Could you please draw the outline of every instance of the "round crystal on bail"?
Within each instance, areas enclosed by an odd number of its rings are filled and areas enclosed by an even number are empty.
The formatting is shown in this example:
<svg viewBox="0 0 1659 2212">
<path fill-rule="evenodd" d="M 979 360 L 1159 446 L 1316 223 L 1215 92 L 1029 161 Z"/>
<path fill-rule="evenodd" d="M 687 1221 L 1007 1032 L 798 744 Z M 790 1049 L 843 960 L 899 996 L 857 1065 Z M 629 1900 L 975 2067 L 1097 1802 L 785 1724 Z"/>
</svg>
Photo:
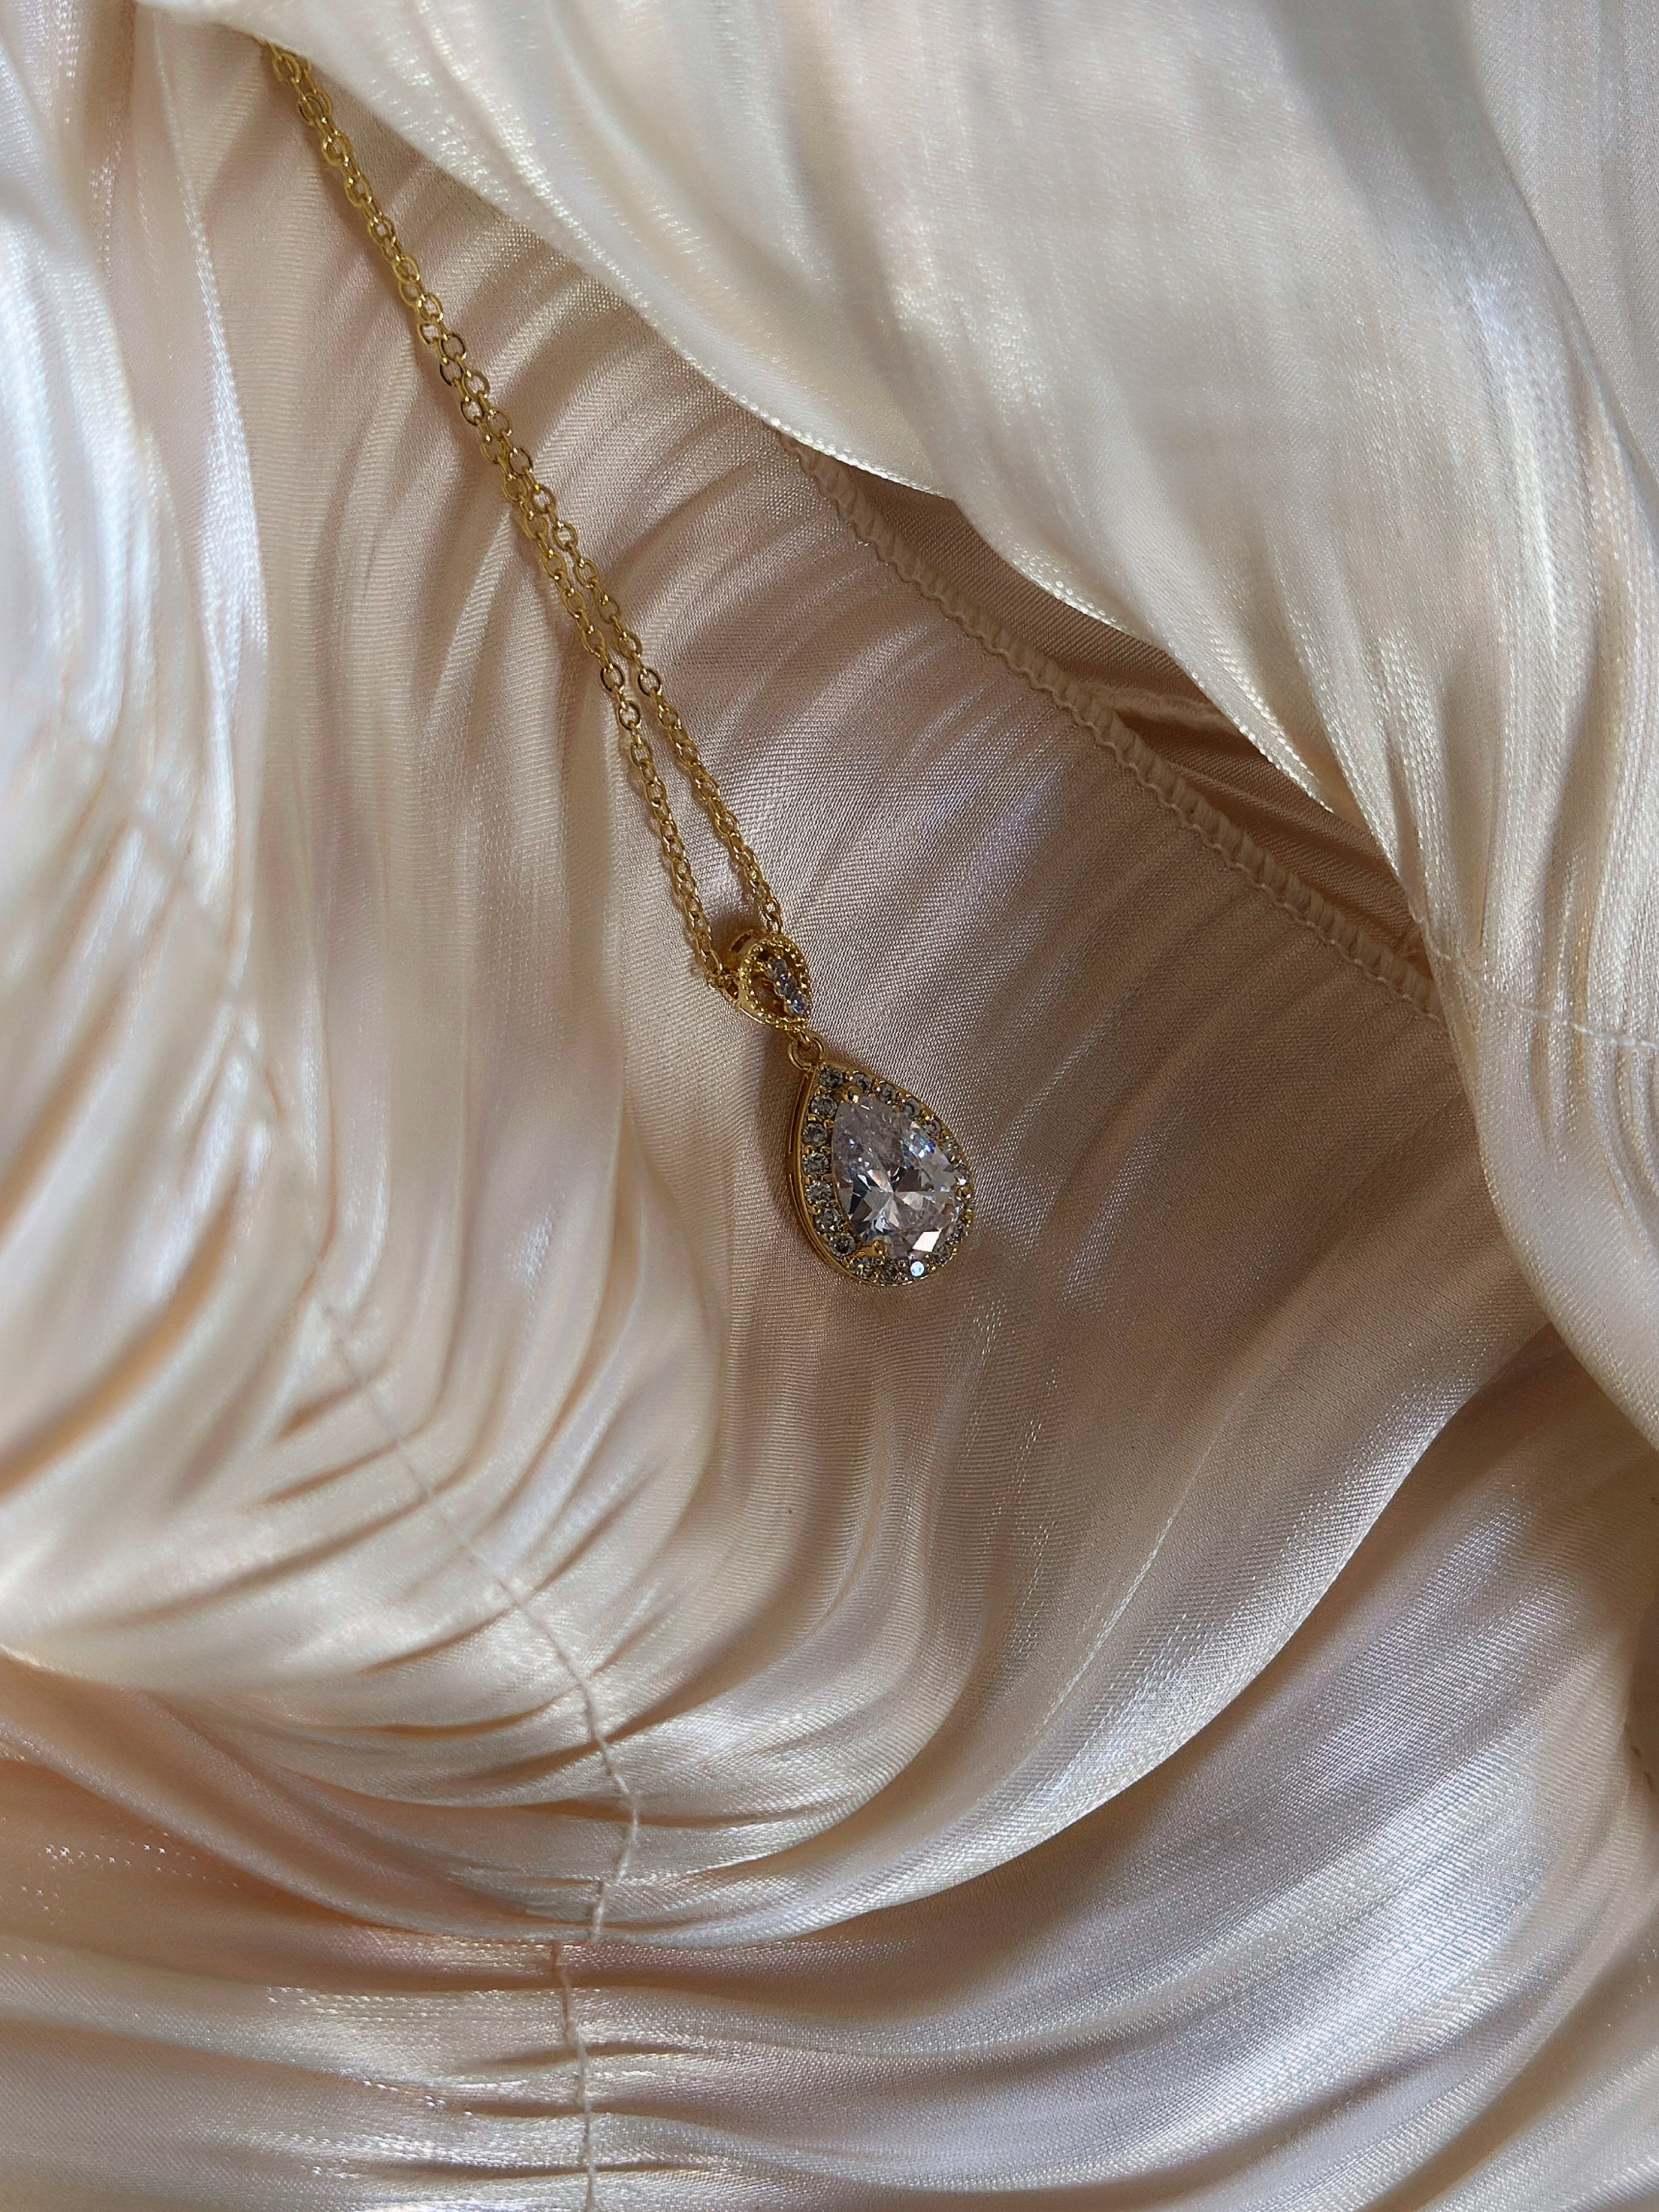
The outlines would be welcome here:
<svg viewBox="0 0 1659 2212">
<path fill-rule="evenodd" d="M 806 994 L 786 959 L 780 954 L 773 954 L 763 963 L 777 998 L 789 1013 L 804 1018 L 810 1011 L 810 1002 Z"/>
</svg>

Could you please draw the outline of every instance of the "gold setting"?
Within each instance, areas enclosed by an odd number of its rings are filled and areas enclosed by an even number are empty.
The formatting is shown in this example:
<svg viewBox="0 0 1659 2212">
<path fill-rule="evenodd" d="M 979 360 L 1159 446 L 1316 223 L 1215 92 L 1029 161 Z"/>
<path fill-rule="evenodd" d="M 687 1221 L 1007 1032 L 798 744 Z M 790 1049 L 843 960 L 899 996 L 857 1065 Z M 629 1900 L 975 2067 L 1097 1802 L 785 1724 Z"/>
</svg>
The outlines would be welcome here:
<svg viewBox="0 0 1659 2212">
<path fill-rule="evenodd" d="M 801 950 L 781 931 L 753 931 L 744 933 L 725 954 L 723 963 L 733 1001 L 750 1017 L 792 1036 L 807 1036 L 812 993 L 810 970 Z"/>
<path fill-rule="evenodd" d="M 791 1187 L 799 1218 L 813 1249 L 829 1264 L 854 1280 L 891 1287 L 923 1280 L 949 1263 L 962 1246 L 975 1218 L 974 1184 L 967 1159 L 951 1130 L 921 1099 L 859 1065 L 828 1053 L 805 1073 L 793 1121 L 789 1159 Z M 956 1217 L 933 1251 L 906 1259 L 893 1259 L 878 1239 L 860 1245 L 836 1193 L 829 1161 L 836 1107 L 863 1093 L 908 1114 L 945 1154 L 961 1180 L 962 1192 Z"/>
</svg>

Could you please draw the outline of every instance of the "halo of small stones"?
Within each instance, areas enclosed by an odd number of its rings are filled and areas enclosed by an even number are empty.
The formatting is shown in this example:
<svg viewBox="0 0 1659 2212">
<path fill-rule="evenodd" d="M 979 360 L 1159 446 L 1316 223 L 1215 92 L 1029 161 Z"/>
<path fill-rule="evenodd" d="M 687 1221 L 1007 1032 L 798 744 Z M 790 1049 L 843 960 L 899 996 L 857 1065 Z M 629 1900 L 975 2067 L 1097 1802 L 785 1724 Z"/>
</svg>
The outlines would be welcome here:
<svg viewBox="0 0 1659 2212">
<path fill-rule="evenodd" d="M 902 1089 L 856 1070 L 822 1063 L 807 1085 L 797 1151 L 798 1182 L 812 1235 L 835 1266 L 858 1279 L 875 1284 L 895 1285 L 921 1279 L 948 1262 L 958 1248 L 974 1218 L 973 1185 L 966 1158 L 951 1130 L 920 1101 Z M 884 1244 L 856 1248 L 854 1232 L 835 1193 L 830 1154 L 836 1112 L 842 1103 L 866 1094 L 908 1114 L 946 1155 L 960 1178 L 963 1195 L 955 1219 L 931 1253 L 906 1259 L 891 1257 Z"/>
</svg>

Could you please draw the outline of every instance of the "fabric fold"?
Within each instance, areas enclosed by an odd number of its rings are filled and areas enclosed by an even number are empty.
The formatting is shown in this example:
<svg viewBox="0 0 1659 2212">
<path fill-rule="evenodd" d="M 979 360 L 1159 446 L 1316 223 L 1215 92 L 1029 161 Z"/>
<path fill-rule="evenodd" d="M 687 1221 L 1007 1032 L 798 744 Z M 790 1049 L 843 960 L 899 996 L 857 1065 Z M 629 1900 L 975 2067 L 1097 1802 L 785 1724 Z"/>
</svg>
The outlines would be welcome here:
<svg viewBox="0 0 1659 2212">
<path fill-rule="evenodd" d="M 817 1265 L 790 1219 L 783 1152 L 797 1079 L 775 1043 L 696 980 L 594 680 L 341 199 L 246 39 L 89 0 L 46 21 L 6 16 L 6 301 L 39 365 L 0 508 L 0 618 L 13 624 L 0 811 L 0 2088 L 10 2192 L 40 2205 L 836 2205 L 1380 2203 L 1608 2212 L 1650 2167 L 1656 1820 L 1632 1696 L 1652 1591 L 1653 1454 L 1547 1326 L 1491 1205 L 1458 1062 L 1420 972 L 1299 884 L 1103 708 L 959 620 L 778 435 L 696 374 L 627 304 L 344 101 L 364 161 L 642 633 L 811 955 L 823 1030 L 939 1105 L 974 1157 L 975 1241 L 937 1281 L 884 1304 Z M 702 838 L 695 854 L 723 929 L 732 902 Z"/>
<path fill-rule="evenodd" d="M 843 4 L 538 8 L 165 0 L 174 14 L 236 23 L 307 50 L 411 143 L 617 289 L 717 385 L 814 447 L 951 498 L 998 553 L 1046 589 L 1158 646 L 1285 773 L 1365 823 L 1398 874 L 1442 987 L 1498 1215 L 1545 1308 L 1607 1389 L 1659 1439 L 1659 683 L 1654 426 L 1659 416 L 1659 264 L 1651 248 L 1658 50 L 1651 21 L 1591 0 L 1540 13 L 1498 0 L 1353 5 L 1006 0 L 964 21 L 945 1 L 896 10 Z"/>
</svg>

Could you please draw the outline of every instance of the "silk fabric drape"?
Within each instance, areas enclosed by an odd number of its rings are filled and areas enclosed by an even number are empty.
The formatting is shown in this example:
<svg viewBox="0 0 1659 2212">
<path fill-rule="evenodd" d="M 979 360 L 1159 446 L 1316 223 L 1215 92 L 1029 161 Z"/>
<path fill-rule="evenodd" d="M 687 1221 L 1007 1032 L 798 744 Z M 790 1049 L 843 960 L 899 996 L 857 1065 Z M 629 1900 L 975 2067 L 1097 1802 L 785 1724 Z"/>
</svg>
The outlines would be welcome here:
<svg viewBox="0 0 1659 2212">
<path fill-rule="evenodd" d="M 1632 1698 L 1659 1510 L 1653 1455 L 1550 1334 L 1490 1208 L 1463 1090 L 1426 980 L 1206 807 L 1110 714 L 935 589 L 831 470 L 805 466 L 592 281 L 367 124 L 364 155 L 654 648 L 816 958 L 824 1026 L 939 1103 L 974 1150 L 983 1206 L 973 1249 L 924 1297 L 878 1306 L 815 1267 L 787 1222 L 780 1164 L 791 1081 L 774 1049 L 695 983 L 598 695 L 361 242 L 246 41 L 98 6 L 6 16 L 4 302 L 16 400 L 7 448 L 0 1322 L 3 2166 L 20 2205 L 772 2205 L 1604 2206 L 1638 2202 L 1654 2172 L 1655 1747 Z"/>
<path fill-rule="evenodd" d="M 1607 1389 L 1659 1440 L 1659 547 L 1653 489 L 1659 434 L 1659 15 L 1601 0 L 1530 8 L 1511 0 L 992 0 L 969 11 L 948 0 L 499 4 L 499 0 L 167 0 L 178 13 L 238 22 L 313 52 L 413 143 L 613 284 L 725 390 L 823 448 L 948 495 L 1017 568 L 1161 646 L 1271 758 L 1367 824 L 1398 872 L 1431 955 L 1501 1219 L 1547 1309 Z"/>
</svg>

